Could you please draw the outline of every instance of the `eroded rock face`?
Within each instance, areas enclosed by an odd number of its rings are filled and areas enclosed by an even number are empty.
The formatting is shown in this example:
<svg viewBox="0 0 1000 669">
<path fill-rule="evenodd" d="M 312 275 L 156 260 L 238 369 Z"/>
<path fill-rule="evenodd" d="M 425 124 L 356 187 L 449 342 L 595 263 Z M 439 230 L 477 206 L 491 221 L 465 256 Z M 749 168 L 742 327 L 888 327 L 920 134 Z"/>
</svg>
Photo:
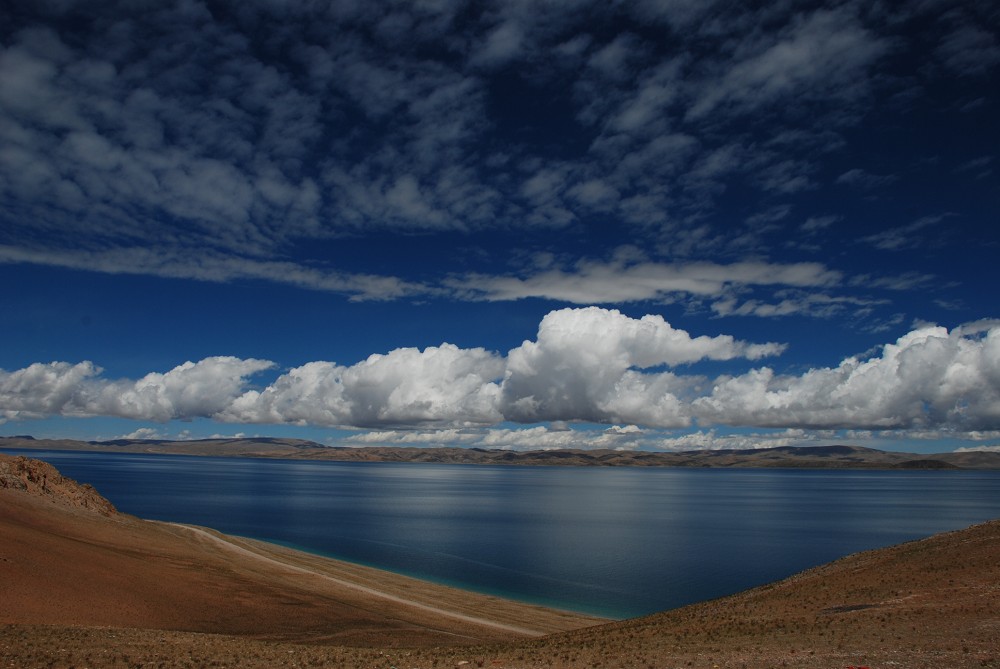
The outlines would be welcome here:
<svg viewBox="0 0 1000 669">
<path fill-rule="evenodd" d="M 55 467 L 45 462 L 24 457 L 0 455 L 0 489 L 13 490 L 44 497 L 68 506 L 90 510 L 105 516 L 109 516 L 118 513 L 113 504 L 103 497 L 90 484 L 81 484 L 72 479 L 62 476 Z"/>
</svg>

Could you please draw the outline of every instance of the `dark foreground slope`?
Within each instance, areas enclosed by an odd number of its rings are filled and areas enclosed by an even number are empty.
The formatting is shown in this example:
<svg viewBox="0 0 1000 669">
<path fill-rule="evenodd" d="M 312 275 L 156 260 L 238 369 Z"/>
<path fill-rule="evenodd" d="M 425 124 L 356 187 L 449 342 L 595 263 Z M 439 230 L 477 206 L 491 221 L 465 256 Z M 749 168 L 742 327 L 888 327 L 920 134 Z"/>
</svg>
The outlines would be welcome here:
<svg viewBox="0 0 1000 669">
<path fill-rule="evenodd" d="M 883 550 L 862 553 L 738 595 L 634 620 L 603 624 L 458 592 L 424 595 L 419 582 L 398 582 L 371 570 L 355 573 L 313 557 L 218 535 L 142 521 L 56 501 L 47 496 L 0 489 L 0 584 L 0 667 L 371 667 L 376 668 L 493 667 L 797 667 L 821 669 L 854 666 L 882 668 L 1000 667 L 1000 522 L 996 521 Z M 537 637 L 511 627 L 544 628 L 578 629 Z M 20 580 L 34 568 L 45 574 L 24 587 Z M 121 542 L 120 532 L 139 532 L 140 542 Z M 360 583 L 394 598 L 349 588 Z M 141 560 L 156 567 L 149 574 L 137 564 Z"/>
<path fill-rule="evenodd" d="M 548 658 L 568 658 L 568 666 L 640 667 L 653 666 L 787 667 L 1000 667 L 1000 522 L 996 521 L 883 550 L 857 554 L 746 593 L 640 619 L 551 636 L 541 642 L 526 644 L 530 664 L 543 667 Z"/>
</svg>

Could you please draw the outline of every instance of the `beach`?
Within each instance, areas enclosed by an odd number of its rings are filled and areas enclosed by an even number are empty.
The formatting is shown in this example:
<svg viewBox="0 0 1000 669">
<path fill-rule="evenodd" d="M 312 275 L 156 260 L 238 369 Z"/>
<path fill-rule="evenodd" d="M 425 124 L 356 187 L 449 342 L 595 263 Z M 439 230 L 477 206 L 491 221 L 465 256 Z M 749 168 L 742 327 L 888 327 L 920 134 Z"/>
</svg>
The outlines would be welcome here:
<svg viewBox="0 0 1000 669">
<path fill-rule="evenodd" d="M 198 667 L 351 666 L 382 667 L 501 666 L 508 667 L 763 666 L 826 667 L 839 666 L 1000 667 L 1000 523 L 993 522 L 888 549 L 862 553 L 744 593 L 643 618 L 614 622 L 480 595 L 196 527 L 147 521 L 118 512 L 94 490 L 64 478 L 45 463 L 2 456 L 0 498 L 0 572 L 4 586 L 0 607 L 0 667 Z"/>
</svg>

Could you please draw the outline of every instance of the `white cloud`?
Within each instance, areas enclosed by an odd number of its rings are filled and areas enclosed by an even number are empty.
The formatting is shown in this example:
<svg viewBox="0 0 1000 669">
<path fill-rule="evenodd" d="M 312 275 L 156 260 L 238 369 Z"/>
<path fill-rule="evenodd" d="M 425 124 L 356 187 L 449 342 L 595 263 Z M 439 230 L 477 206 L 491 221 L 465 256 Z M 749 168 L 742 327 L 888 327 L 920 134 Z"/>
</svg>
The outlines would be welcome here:
<svg viewBox="0 0 1000 669">
<path fill-rule="evenodd" d="M 107 4 L 88 8 L 94 18 L 87 31 L 72 32 L 60 9 L 28 8 L 0 32 L 0 240 L 8 259 L 92 270 L 212 280 L 248 277 L 343 293 L 360 300 L 435 294 L 452 268 L 422 275 L 428 286 L 389 276 L 356 276 L 322 264 L 311 241 L 398 231 L 511 232 L 541 226 L 585 229 L 599 216 L 617 238 L 661 250 L 670 258 L 707 257 L 731 234 L 712 205 L 736 178 L 761 191 L 793 193 L 815 186 L 814 146 L 838 138 L 845 125 L 840 109 L 890 78 L 875 77 L 872 68 L 895 43 L 882 32 L 879 12 L 854 13 L 854 5 L 810 12 L 789 4 L 765 8 L 688 0 L 645 0 L 631 4 L 591 2 L 470 4 L 459 2 L 373 4 L 222 3 L 227 11 L 213 12 L 198 0 L 156 8 Z M 484 299 L 554 298 L 582 304 L 718 293 L 718 284 L 775 285 L 752 278 L 700 279 L 695 265 L 605 267 L 584 261 L 579 268 L 544 275 L 460 277 L 449 294 Z M 939 54 L 956 66 L 997 50 L 968 20 L 948 22 Z M 817 101 L 824 110 L 808 123 L 785 124 L 759 112 L 766 104 L 791 114 Z M 527 115 L 516 99 L 538 100 Z"/>
<path fill-rule="evenodd" d="M 82 362 L 74 365 L 66 362 L 47 363 L 35 363 L 23 369 L 7 372 L 0 369 L 0 411 L 6 419 L 28 418 L 67 413 L 67 408 L 79 405 L 81 401 L 81 390 L 103 371 L 91 362 Z"/>
<path fill-rule="evenodd" d="M 941 214 L 943 215 L 925 216 L 907 225 L 886 229 L 875 234 L 861 238 L 862 242 L 868 243 L 880 250 L 895 251 L 903 249 L 920 247 L 926 243 L 925 235 L 920 232 L 934 226 L 953 215 L 951 214 Z"/>
<path fill-rule="evenodd" d="M 587 181 L 580 183 L 570 189 L 569 194 L 575 198 L 580 202 L 590 207 L 599 208 L 604 205 L 617 201 L 619 196 L 618 191 L 600 179 L 592 179 Z"/>
<path fill-rule="evenodd" d="M 179 66 L 171 52 L 177 45 L 151 40 L 141 62 L 114 62 L 115 50 L 110 41 L 89 53 L 90 43 L 75 41 L 71 48 L 51 29 L 26 28 L 14 35 L 6 49 L 0 48 L 0 91 L 0 110 L 0 142 L 8 148 L 1 163 L 0 192 L 18 206 L 7 222 L 16 230 L 26 223 L 61 231 L 48 239 L 73 238 L 73 248 L 113 247 L 123 242 L 263 250 L 271 241 L 259 226 L 266 214 L 281 213 L 286 220 L 284 233 L 294 235 L 314 222 L 318 201 L 315 184 L 290 169 L 286 153 L 300 151 L 316 134 L 319 108 L 294 93 L 292 85 L 273 69 L 244 55 L 226 51 L 234 46 L 210 21 L 187 27 L 188 16 L 166 24 L 184 32 L 179 44 L 202 37 L 211 48 L 191 51 L 192 57 Z M 225 76 L 219 76 L 211 98 L 202 98 L 171 78 L 197 80 L 221 62 L 227 65 Z M 134 16 L 122 16 L 117 26 L 125 34 L 136 28 Z M 173 218 L 187 223 L 183 238 L 170 228 Z M 258 135 L 249 121 L 254 114 L 261 118 Z M 26 164 L 36 165 L 28 173 L 18 168 Z"/>
<path fill-rule="evenodd" d="M 551 424 L 520 428 L 489 428 L 404 431 L 400 430 L 370 431 L 347 437 L 337 442 L 338 446 L 452 447 L 518 451 L 569 449 L 590 450 L 600 449 L 630 451 L 638 450 L 655 451 L 691 451 L 729 449 L 740 450 L 812 444 L 841 443 L 831 435 L 794 429 L 734 434 L 721 433 L 715 430 L 698 430 L 687 434 L 677 435 L 669 431 L 640 428 L 634 425 L 613 425 L 604 429 L 573 428 Z"/>
<path fill-rule="evenodd" d="M 891 429 L 896 428 L 921 428 L 946 425 L 961 430 L 989 429 L 1000 423 L 1000 329 L 991 329 L 984 335 L 966 336 L 960 328 L 949 332 L 942 327 L 925 326 L 911 332 L 883 348 L 880 356 L 864 360 L 849 357 L 837 367 L 813 369 L 798 377 L 779 376 L 766 366 L 739 376 L 718 379 L 711 395 L 693 400 L 692 409 L 699 420 L 724 424 L 774 427 Z"/>
<path fill-rule="evenodd" d="M 84 409 L 88 413 L 95 415 L 102 413 L 123 417 L 164 421 L 177 418 L 210 417 L 224 410 L 243 390 L 249 377 L 259 372 L 273 368 L 274 364 L 270 361 L 219 356 L 204 359 L 196 363 L 187 362 L 165 373 L 150 373 L 135 382 L 117 381 L 100 388 L 95 397 L 89 399 Z"/>
<path fill-rule="evenodd" d="M 617 257 L 608 262 L 580 261 L 570 270 L 545 265 L 527 276 L 473 274 L 444 279 L 440 284 L 414 282 L 390 275 L 340 273 L 318 266 L 226 254 L 206 249 L 177 250 L 141 247 L 124 247 L 100 251 L 76 250 L 36 250 L 0 244 L 0 263 L 31 263 L 116 274 L 138 274 L 171 278 L 186 278 L 222 283 L 246 280 L 258 280 L 344 295 L 351 301 L 381 301 L 440 296 L 481 301 L 509 301 L 535 297 L 579 304 L 603 304 L 659 300 L 671 302 L 715 297 L 711 307 L 718 315 L 771 317 L 795 314 L 827 317 L 848 307 L 882 304 L 878 300 L 800 291 L 790 294 L 783 287 L 806 289 L 832 287 L 840 283 L 843 275 L 818 263 L 774 263 L 750 260 L 726 265 L 710 262 L 670 264 L 645 261 L 641 258 Z M 926 283 L 931 277 L 865 277 L 850 284 L 903 290 Z M 770 302 L 757 298 L 739 301 L 744 289 L 778 287 Z"/>
<path fill-rule="evenodd" d="M 163 421 L 201 417 L 212 417 L 224 409 L 242 393 L 249 377 L 274 365 L 268 361 L 219 356 L 182 364 L 165 373 L 151 373 L 137 380 L 107 380 L 99 377 L 102 370 L 89 361 L 73 365 L 63 362 L 45 364 L 37 363 L 13 372 L 0 371 L 0 410 L 6 418 L 40 417 L 50 415 L 79 416 L 110 416 L 143 420 Z"/>
<path fill-rule="evenodd" d="M 397 349 L 384 355 L 377 354 L 348 368 L 328 362 L 313 362 L 291 370 L 261 391 L 251 390 L 235 400 L 219 416 L 222 420 L 257 423 L 289 423 L 328 426 L 372 426 L 387 425 L 410 426 L 441 424 L 460 425 L 492 424 L 502 420 L 496 408 L 499 388 L 496 382 L 503 375 L 503 360 L 484 349 L 461 349 L 448 343 L 420 350 L 411 348 Z"/>
<path fill-rule="evenodd" d="M 647 262 L 628 263 L 617 260 L 610 262 L 582 261 L 570 272 L 558 269 L 547 270 L 524 278 L 509 276 L 468 275 L 445 283 L 468 299 L 495 301 L 539 297 L 579 304 L 616 303 L 666 298 L 672 295 L 723 296 L 734 286 L 774 286 L 819 287 L 833 285 L 840 281 L 841 275 L 817 262 L 787 264 L 752 261 L 739 262 L 726 265 L 709 262 L 670 264 Z"/>
<path fill-rule="evenodd" d="M 880 175 L 871 173 L 859 168 L 854 168 L 842 174 L 836 179 L 835 183 L 848 185 L 858 187 L 867 190 L 873 190 L 883 186 L 891 184 L 897 180 L 897 177 L 890 175 Z"/>
<path fill-rule="evenodd" d="M 549 313 L 540 324 L 536 342 L 527 341 L 508 353 L 506 372 L 502 386 L 502 413 L 508 419 L 526 423 L 553 420 L 580 420 L 605 423 L 620 422 L 667 427 L 685 427 L 690 421 L 687 407 L 680 397 L 692 382 L 671 372 L 643 373 L 637 370 L 665 366 L 676 366 L 707 359 L 725 360 L 740 357 L 755 359 L 783 351 L 781 344 L 749 344 L 737 341 L 728 335 L 692 337 L 685 331 L 675 329 L 657 315 L 634 320 L 617 311 L 591 307 L 583 309 L 566 309 Z"/>
<path fill-rule="evenodd" d="M 504 450 L 610 449 L 615 450 L 633 450 L 641 447 L 648 442 L 647 432 L 634 426 L 612 426 L 603 430 L 582 430 L 539 425 L 526 428 L 503 428 L 455 429 L 427 431 L 372 431 L 350 436 L 340 441 L 337 445 L 358 446 L 380 446 L 459 447 Z"/>
<path fill-rule="evenodd" d="M 954 13 L 951 18 L 955 25 L 938 46 L 935 54 L 958 76 L 980 76 L 990 71 L 990 69 L 1000 63 L 1000 40 L 983 25 L 977 25 L 975 19 L 965 18 L 957 21 Z"/>
<path fill-rule="evenodd" d="M 587 66 L 595 71 L 603 78 L 614 82 L 625 81 L 631 78 L 630 65 L 638 56 L 637 50 L 639 42 L 635 36 L 630 34 L 622 34 L 617 36 L 610 42 L 595 50 L 590 56 L 587 62 Z"/>
<path fill-rule="evenodd" d="M 908 272 L 895 276 L 888 275 L 879 277 L 857 274 L 851 277 L 850 285 L 855 286 L 884 289 L 896 291 L 921 290 L 929 289 L 938 283 L 938 277 L 932 274 L 924 274 L 916 272 Z"/>
<path fill-rule="evenodd" d="M 369 431 L 347 437 L 337 442 L 337 446 L 358 446 L 433 447 L 433 446 L 454 447 L 475 446 L 480 438 L 479 433 L 466 429 L 451 428 L 430 431 L 420 430 L 391 430 Z"/>
<path fill-rule="evenodd" d="M 679 87 L 677 81 L 679 77 L 679 68 L 676 63 L 669 63 L 648 74 L 639 84 L 633 97 L 625 101 L 609 121 L 609 128 L 618 132 L 648 134 L 650 129 L 654 129 L 668 117 L 667 109 L 679 96 Z"/>
<path fill-rule="evenodd" d="M 639 370 L 691 363 L 706 359 L 759 358 L 780 353 L 784 345 L 743 343 L 727 335 L 693 337 L 656 316 L 633 319 L 616 312 L 593 307 L 552 312 L 541 321 L 536 342 L 526 342 L 503 357 L 480 348 L 464 349 L 448 344 L 424 349 L 402 348 L 347 366 L 318 361 L 292 369 L 261 390 L 247 388 L 249 376 L 275 366 L 267 361 L 217 357 L 182 365 L 164 374 L 151 373 L 138 380 L 106 381 L 92 363 L 37 365 L 0 376 L 0 408 L 8 418 L 54 415 L 106 415 L 154 421 L 208 417 L 229 422 L 305 424 L 321 426 L 453 426 L 492 425 L 508 419 L 523 422 L 558 420 L 637 423 L 661 426 L 687 425 L 687 407 L 676 395 L 692 382 L 669 372 L 644 372 Z"/>
<path fill-rule="evenodd" d="M 839 217 L 831 215 L 810 217 L 800 226 L 800 230 L 807 235 L 813 235 L 828 228 L 833 224 L 839 221 Z"/>
<path fill-rule="evenodd" d="M 776 292 L 774 296 L 778 301 L 771 302 L 755 299 L 747 299 L 741 302 L 737 297 L 728 297 L 711 303 L 711 310 L 721 316 L 741 316 L 776 317 L 795 315 L 807 315 L 824 318 L 829 318 L 849 311 L 862 312 L 869 309 L 873 306 L 885 303 L 885 301 L 845 296 L 833 296 L 821 293 L 807 293 L 800 291 L 782 290 Z"/>
<path fill-rule="evenodd" d="M 125 247 L 100 251 L 83 251 L 33 250 L 0 245 L 0 263 L 33 263 L 77 269 L 85 269 L 111 274 L 139 274 L 172 278 L 189 278 L 213 282 L 226 282 L 248 279 L 259 279 L 310 289 L 346 294 L 351 300 L 389 300 L 412 295 L 429 295 L 439 291 L 429 286 L 407 282 L 394 276 L 337 273 L 286 261 L 276 261 L 247 258 L 200 249 L 183 252 L 173 250 L 142 247 Z"/>
<path fill-rule="evenodd" d="M 155 428 L 147 427 L 143 427 L 126 434 L 115 437 L 115 439 L 130 440 L 151 440 L 168 439 L 167 435 L 163 432 Z"/>
<path fill-rule="evenodd" d="M 474 54 L 470 60 L 473 64 L 488 67 L 497 67 L 517 58 L 521 53 L 524 47 L 524 35 L 521 26 L 513 21 L 505 21 L 494 28 L 486 37 L 482 45 Z"/>
<path fill-rule="evenodd" d="M 841 430 L 895 432 L 922 439 L 951 435 L 981 441 L 1000 434 L 1000 326 L 988 319 L 947 330 L 933 325 L 922 325 L 868 357 L 849 357 L 835 367 L 816 368 L 799 375 L 780 375 L 767 366 L 713 380 L 683 370 L 684 365 L 705 360 L 758 359 L 783 353 L 782 343 L 751 344 L 726 335 L 695 337 L 652 314 L 636 320 L 618 312 L 594 307 L 552 311 L 539 324 L 537 337 L 501 356 L 480 348 L 464 349 L 448 344 L 424 349 L 400 348 L 348 366 L 318 360 L 290 370 L 262 389 L 252 389 L 251 377 L 276 365 L 265 360 L 212 357 L 134 379 L 107 380 L 93 363 L 36 363 L 17 371 L 0 371 L 0 420 L 23 420 L 48 416 L 109 416 L 156 422 L 202 418 L 231 422 L 381 428 L 444 428 L 446 432 L 369 433 L 353 439 L 361 444 L 394 441 L 479 443 L 506 447 L 529 442 L 546 447 L 573 443 L 580 433 L 566 428 L 574 421 L 613 425 L 599 443 L 636 439 L 648 447 L 675 449 L 688 442 L 750 444 L 752 438 L 703 432 L 703 436 L 663 437 L 653 446 L 645 429 L 719 425 L 787 429 L 787 433 L 759 438 L 768 443 L 811 437 L 800 430 Z M 491 426 L 506 421 L 529 424 L 551 422 L 545 430 L 469 438 L 461 428 Z"/>
<path fill-rule="evenodd" d="M 702 429 L 685 434 L 677 435 L 662 432 L 650 431 L 643 443 L 643 448 L 652 450 L 671 451 L 726 450 L 743 450 L 795 446 L 839 444 L 856 440 L 830 431 L 789 428 L 776 430 L 724 432 L 714 429 Z"/>
<path fill-rule="evenodd" d="M 821 10 L 806 16 L 800 16 L 774 41 L 770 35 L 758 45 L 746 44 L 740 46 L 752 51 L 730 66 L 716 81 L 706 82 L 700 94 L 688 111 L 689 118 L 702 118 L 720 106 L 730 104 L 750 110 L 789 96 L 806 97 L 840 95 L 856 95 L 862 92 L 866 69 L 886 51 L 886 43 L 867 31 L 847 9 Z"/>
</svg>

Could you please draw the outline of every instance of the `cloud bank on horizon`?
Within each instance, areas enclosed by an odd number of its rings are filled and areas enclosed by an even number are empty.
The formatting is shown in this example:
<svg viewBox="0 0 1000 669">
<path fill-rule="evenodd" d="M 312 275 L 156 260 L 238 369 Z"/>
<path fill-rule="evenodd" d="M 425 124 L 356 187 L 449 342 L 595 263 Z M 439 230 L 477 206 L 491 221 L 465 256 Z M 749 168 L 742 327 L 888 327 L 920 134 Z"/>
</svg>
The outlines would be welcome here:
<svg viewBox="0 0 1000 669">
<path fill-rule="evenodd" d="M 782 353 L 784 344 L 750 344 L 725 335 L 693 337 L 656 316 L 633 319 L 611 310 L 592 307 L 551 312 L 541 321 L 536 341 L 527 341 L 504 356 L 480 348 L 464 349 L 449 344 L 423 349 L 406 348 L 372 356 L 350 367 L 318 360 L 286 371 L 261 390 L 249 388 L 251 376 L 275 366 L 271 361 L 216 357 L 183 364 L 165 373 L 151 373 L 137 380 L 110 380 L 91 362 L 38 364 L 11 372 L 0 371 L 0 416 L 8 420 L 49 416 L 110 416 L 149 421 L 188 420 L 201 417 L 231 423 L 299 424 L 355 428 L 436 428 L 432 431 L 400 438 L 371 431 L 353 442 L 463 444 L 461 428 L 494 426 L 505 421 L 525 424 L 578 422 L 629 425 L 610 429 L 612 435 L 636 440 L 640 427 L 671 428 L 726 426 L 801 429 L 910 429 L 970 432 L 994 429 L 1000 422 L 1000 323 L 982 323 L 952 330 L 930 325 L 914 330 L 867 359 L 848 358 L 835 368 L 811 369 L 800 376 L 781 376 L 768 367 L 757 367 L 741 375 L 712 378 L 684 372 L 685 366 L 704 360 L 759 359 Z M 543 434 L 546 446 L 580 444 L 579 440 L 552 438 L 553 429 L 542 428 L 541 432 L 504 430 L 477 439 L 477 444 L 531 445 Z M 608 439 L 607 431 L 596 444 L 623 443 L 623 439 Z"/>
<path fill-rule="evenodd" d="M 849 430 L 861 442 L 878 433 L 1000 440 L 997 368 L 996 296 L 988 280 L 997 256 L 1000 11 L 986 3 L 797 2 L 757 6 L 713 0 L 306 2 L 12 0 L 0 6 L 0 277 L 11 289 L 0 295 L 0 425 L 95 415 L 161 423 L 204 419 L 225 424 L 365 429 L 347 442 L 690 447 L 816 438 Z M 714 429 L 742 429 L 724 440 Z M 568 424 L 602 426 L 585 434 Z"/>
</svg>

